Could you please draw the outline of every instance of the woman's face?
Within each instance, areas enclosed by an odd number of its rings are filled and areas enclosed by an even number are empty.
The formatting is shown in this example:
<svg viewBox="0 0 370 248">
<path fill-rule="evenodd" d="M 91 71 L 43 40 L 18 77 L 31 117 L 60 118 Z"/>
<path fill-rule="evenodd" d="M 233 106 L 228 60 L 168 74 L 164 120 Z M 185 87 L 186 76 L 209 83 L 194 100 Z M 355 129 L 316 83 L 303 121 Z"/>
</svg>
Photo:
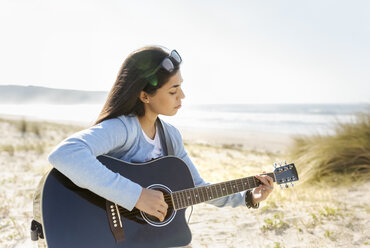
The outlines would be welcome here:
<svg viewBox="0 0 370 248">
<path fill-rule="evenodd" d="M 183 80 L 179 69 L 177 73 L 170 77 L 169 81 L 165 83 L 162 87 L 158 89 L 154 95 L 146 95 L 147 99 L 144 99 L 146 114 L 152 113 L 155 114 L 160 114 L 164 115 L 169 116 L 175 115 L 181 107 L 181 101 L 185 96 L 181 88 Z"/>
</svg>

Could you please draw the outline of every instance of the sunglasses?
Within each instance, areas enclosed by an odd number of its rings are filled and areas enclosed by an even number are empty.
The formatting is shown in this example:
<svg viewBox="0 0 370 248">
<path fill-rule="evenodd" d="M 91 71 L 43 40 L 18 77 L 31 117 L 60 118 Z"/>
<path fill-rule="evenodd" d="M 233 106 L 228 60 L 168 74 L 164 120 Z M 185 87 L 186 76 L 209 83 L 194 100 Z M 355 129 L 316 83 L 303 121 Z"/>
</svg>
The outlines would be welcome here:
<svg viewBox="0 0 370 248">
<path fill-rule="evenodd" d="M 181 57 L 180 56 L 176 50 L 172 50 L 169 56 L 165 57 L 159 66 L 169 72 L 171 72 L 175 69 L 175 65 L 173 63 L 174 60 L 178 66 L 182 61 Z M 172 57 L 173 61 L 171 60 Z"/>
<path fill-rule="evenodd" d="M 175 69 L 175 66 L 173 62 L 174 61 L 176 65 L 180 64 L 182 61 L 181 57 L 180 56 L 176 50 L 172 50 L 169 56 L 165 57 L 160 64 L 155 70 L 148 74 L 145 74 L 144 76 L 149 82 L 152 86 L 156 86 L 158 85 L 158 81 L 156 76 L 155 75 L 156 72 L 161 68 L 165 70 L 170 73 Z M 171 59 L 172 57 L 172 61 Z"/>
</svg>

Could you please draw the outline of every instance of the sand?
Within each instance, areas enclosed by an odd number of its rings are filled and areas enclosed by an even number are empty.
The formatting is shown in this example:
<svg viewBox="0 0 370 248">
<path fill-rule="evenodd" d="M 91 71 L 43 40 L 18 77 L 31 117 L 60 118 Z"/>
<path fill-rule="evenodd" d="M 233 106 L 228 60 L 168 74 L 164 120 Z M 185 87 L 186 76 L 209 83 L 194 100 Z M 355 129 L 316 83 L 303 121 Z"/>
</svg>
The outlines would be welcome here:
<svg viewBox="0 0 370 248">
<path fill-rule="evenodd" d="M 370 184 L 357 182 L 344 186 L 333 187 L 300 185 L 298 181 L 294 188 L 281 190 L 278 184 L 269 198 L 261 204 L 259 209 L 237 208 L 219 208 L 206 204 L 195 205 L 189 223 L 193 236 L 192 243 L 187 247 L 337 247 L 370 247 Z M 4 119 L 0 119 L 0 247 L 37 247 L 36 243 L 32 242 L 29 235 L 30 222 L 32 218 L 32 202 L 34 190 L 42 176 L 50 167 L 46 159 L 48 154 L 54 146 L 64 138 L 81 128 L 46 122 L 36 123 Z M 183 135 L 187 150 L 203 178 L 210 182 L 219 182 L 257 174 L 263 171 L 273 171 L 272 163 L 285 160 L 287 147 L 291 142 L 291 138 L 277 134 L 262 134 L 250 133 L 242 136 L 209 132 L 196 133 L 184 130 Z M 190 207 L 186 213 L 190 214 Z"/>
</svg>

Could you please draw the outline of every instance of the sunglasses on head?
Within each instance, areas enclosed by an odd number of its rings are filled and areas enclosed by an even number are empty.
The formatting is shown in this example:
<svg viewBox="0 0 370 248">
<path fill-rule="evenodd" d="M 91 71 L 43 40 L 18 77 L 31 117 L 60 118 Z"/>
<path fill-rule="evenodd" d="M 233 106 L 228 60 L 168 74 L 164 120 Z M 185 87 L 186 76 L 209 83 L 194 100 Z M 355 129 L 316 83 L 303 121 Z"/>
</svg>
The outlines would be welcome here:
<svg viewBox="0 0 370 248">
<path fill-rule="evenodd" d="M 169 56 L 165 57 L 159 66 L 169 72 L 171 72 L 175 69 L 175 65 L 173 63 L 174 60 L 177 65 L 179 64 L 183 61 L 182 60 L 180 56 L 176 50 L 172 50 Z M 173 61 L 171 59 L 172 57 Z"/>
<path fill-rule="evenodd" d="M 170 55 L 165 57 L 157 68 L 152 72 L 148 74 L 144 75 L 144 76 L 149 82 L 152 86 L 156 86 L 158 85 L 158 81 L 155 75 L 156 72 L 161 68 L 165 70 L 170 73 L 175 69 L 174 61 L 176 65 L 180 64 L 182 61 L 181 57 L 180 56 L 176 50 L 172 50 L 170 54 Z"/>
</svg>

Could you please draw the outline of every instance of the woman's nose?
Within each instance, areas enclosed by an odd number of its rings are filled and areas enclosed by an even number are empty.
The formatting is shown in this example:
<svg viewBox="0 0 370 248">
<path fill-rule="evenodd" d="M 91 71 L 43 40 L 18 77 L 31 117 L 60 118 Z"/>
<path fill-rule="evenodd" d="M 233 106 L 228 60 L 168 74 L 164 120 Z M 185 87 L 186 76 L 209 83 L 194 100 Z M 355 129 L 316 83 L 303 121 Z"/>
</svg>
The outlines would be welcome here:
<svg viewBox="0 0 370 248">
<path fill-rule="evenodd" d="M 183 99 L 185 98 L 185 95 L 182 89 L 179 90 L 181 90 L 180 93 L 180 98 Z"/>
</svg>

